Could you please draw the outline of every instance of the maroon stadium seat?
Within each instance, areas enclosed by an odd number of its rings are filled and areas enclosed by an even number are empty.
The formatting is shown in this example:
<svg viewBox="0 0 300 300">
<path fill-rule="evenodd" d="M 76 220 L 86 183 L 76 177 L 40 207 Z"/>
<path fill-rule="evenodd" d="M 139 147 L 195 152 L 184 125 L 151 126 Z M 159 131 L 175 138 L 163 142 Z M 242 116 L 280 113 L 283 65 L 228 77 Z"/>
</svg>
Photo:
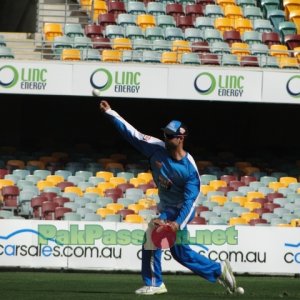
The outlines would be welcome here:
<svg viewBox="0 0 300 300">
<path fill-rule="evenodd" d="M 242 56 L 240 61 L 240 65 L 244 67 L 259 67 L 259 66 L 258 58 L 255 56 L 244 55 L 246 56 Z"/>
<path fill-rule="evenodd" d="M 281 44 L 280 37 L 279 33 L 275 32 L 263 32 L 262 35 L 262 42 L 268 46 L 269 47 L 274 44 Z"/>
<path fill-rule="evenodd" d="M 101 37 L 103 36 L 102 31 L 102 29 L 100 25 L 92 24 L 87 24 L 85 27 L 84 32 L 85 30 L 85 35 L 90 38 L 92 39 L 96 37 Z"/>
<path fill-rule="evenodd" d="M 200 58 L 201 64 L 206 65 L 220 65 L 219 61 L 218 56 L 217 54 L 207 53 L 200 53 Z"/>
<path fill-rule="evenodd" d="M 192 28 L 194 27 L 193 20 L 191 16 L 180 16 L 176 18 L 176 21 L 177 27 L 181 28 L 183 31 L 187 28 Z"/>
<path fill-rule="evenodd" d="M 169 15 L 173 16 L 175 19 L 175 21 L 177 17 L 185 15 L 182 4 L 180 3 L 167 3 L 166 6 L 166 14 Z"/>
<path fill-rule="evenodd" d="M 109 197 L 112 198 L 114 203 L 116 203 L 118 198 L 124 197 L 123 196 L 123 191 L 119 188 L 108 188 L 110 189 L 106 189 L 104 192 L 105 197 Z"/>
<path fill-rule="evenodd" d="M 254 226 L 258 224 L 266 224 L 268 223 L 267 220 L 260 218 L 256 219 L 251 219 L 248 224 L 252 226 Z"/>
<path fill-rule="evenodd" d="M 289 34 L 285 36 L 284 40 L 286 45 L 287 45 L 288 49 L 292 50 L 296 47 L 300 47 L 300 34 Z"/>
<path fill-rule="evenodd" d="M 58 203 L 51 201 L 46 201 L 42 202 L 42 213 L 43 219 L 48 220 L 54 220 L 55 218 L 55 213 L 54 215 L 55 209 L 57 206 L 58 208 Z"/>
<path fill-rule="evenodd" d="M 101 31 L 103 32 L 103 31 L 107 25 L 115 25 L 116 23 L 115 17 L 113 13 L 107 13 L 105 14 L 100 14 L 98 18 L 98 23 L 101 27 Z"/>
<path fill-rule="evenodd" d="M 228 43 L 230 45 L 235 42 L 242 42 L 240 32 L 236 30 L 227 30 L 229 31 L 224 31 L 223 33 L 223 37 L 224 41 Z"/>
<path fill-rule="evenodd" d="M 203 53 L 204 52 L 209 53 L 210 51 L 209 45 L 208 42 L 204 41 L 195 41 L 197 42 L 192 42 L 191 45 L 192 51 L 195 52 Z"/>
<path fill-rule="evenodd" d="M 111 49 L 110 39 L 105 37 L 94 37 L 96 38 L 92 38 L 93 46 L 94 49 Z"/>
<path fill-rule="evenodd" d="M 110 13 L 114 14 L 115 18 L 120 14 L 122 13 L 126 13 L 125 4 L 123 1 L 108 1 L 107 3 L 108 9 L 108 13 Z"/>
<path fill-rule="evenodd" d="M 197 17 L 204 16 L 203 6 L 200 4 L 188 4 L 185 9 L 186 13 L 186 16 L 191 16 L 193 21 L 194 22 Z"/>
<path fill-rule="evenodd" d="M 57 206 L 55 209 L 54 215 L 55 217 L 55 219 L 59 220 L 63 219 L 64 213 L 68 212 L 72 212 L 72 209 L 70 208 Z"/>
</svg>

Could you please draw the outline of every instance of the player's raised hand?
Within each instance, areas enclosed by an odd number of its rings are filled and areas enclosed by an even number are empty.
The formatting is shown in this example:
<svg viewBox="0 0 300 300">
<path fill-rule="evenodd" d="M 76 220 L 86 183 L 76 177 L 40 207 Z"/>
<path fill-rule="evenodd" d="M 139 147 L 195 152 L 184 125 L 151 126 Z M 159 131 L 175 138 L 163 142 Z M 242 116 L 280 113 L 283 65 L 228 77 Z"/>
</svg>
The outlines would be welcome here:
<svg viewBox="0 0 300 300">
<path fill-rule="evenodd" d="M 105 112 L 111 108 L 108 102 L 104 100 L 103 99 L 100 103 L 100 110 L 103 112 Z"/>
</svg>

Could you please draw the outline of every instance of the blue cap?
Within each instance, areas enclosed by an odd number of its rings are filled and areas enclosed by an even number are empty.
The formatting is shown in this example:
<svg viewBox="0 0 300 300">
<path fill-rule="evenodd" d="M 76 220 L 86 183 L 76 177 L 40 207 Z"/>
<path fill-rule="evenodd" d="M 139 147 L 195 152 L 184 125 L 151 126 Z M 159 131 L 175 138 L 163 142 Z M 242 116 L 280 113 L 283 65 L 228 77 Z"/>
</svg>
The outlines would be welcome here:
<svg viewBox="0 0 300 300">
<path fill-rule="evenodd" d="M 162 129 L 166 134 L 179 135 L 187 135 L 187 128 L 181 121 L 175 120 L 173 120 L 169 123 L 168 123 L 166 127 L 162 128 Z"/>
</svg>

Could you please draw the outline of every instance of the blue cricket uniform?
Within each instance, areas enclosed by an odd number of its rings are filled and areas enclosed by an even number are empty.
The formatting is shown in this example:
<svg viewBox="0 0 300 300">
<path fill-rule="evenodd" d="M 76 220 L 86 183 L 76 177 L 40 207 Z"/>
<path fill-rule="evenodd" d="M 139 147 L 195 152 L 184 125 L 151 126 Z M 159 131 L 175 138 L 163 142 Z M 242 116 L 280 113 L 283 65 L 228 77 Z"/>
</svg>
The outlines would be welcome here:
<svg viewBox="0 0 300 300">
<path fill-rule="evenodd" d="M 110 109 L 105 113 L 120 133 L 128 142 L 149 159 L 154 180 L 158 188 L 158 192 L 160 200 L 158 206 L 160 213 L 160 219 L 174 221 L 178 223 L 181 230 L 185 230 L 188 222 L 194 218 L 195 212 L 195 201 L 200 191 L 200 177 L 194 160 L 188 152 L 180 161 L 172 159 L 165 147 L 165 143 L 161 140 L 151 136 L 143 134 L 138 131 L 118 114 L 118 113 Z M 180 244 L 175 244 L 170 250 L 174 259 L 195 273 L 214 283 L 221 274 L 221 265 L 192 250 L 188 245 Z M 145 250 L 143 246 L 142 257 L 142 276 L 146 286 L 159 286 L 163 283 L 162 276 L 161 261 L 162 249 L 152 250 Z"/>
</svg>

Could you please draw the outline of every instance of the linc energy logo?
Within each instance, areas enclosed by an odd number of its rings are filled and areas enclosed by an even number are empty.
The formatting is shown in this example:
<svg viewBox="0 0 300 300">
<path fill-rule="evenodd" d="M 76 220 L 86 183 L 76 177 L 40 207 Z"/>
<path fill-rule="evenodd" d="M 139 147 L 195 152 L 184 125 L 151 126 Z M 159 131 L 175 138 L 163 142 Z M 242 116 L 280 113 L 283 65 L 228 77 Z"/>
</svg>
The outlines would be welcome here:
<svg viewBox="0 0 300 300">
<path fill-rule="evenodd" d="M 140 76 L 141 76 L 140 72 L 127 72 L 123 71 L 121 72 L 117 71 L 115 72 L 111 72 L 103 68 L 99 68 L 93 72 L 90 78 L 90 82 L 93 87 L 101 91 L 106 91 L 112 87 L 115 93 L 130 93 L 134 94 L 139 92 L 140 86 Z"/>
<path fill-rule="evenodd" d="M 295 98 L 299 98 L 300 100 L 300 75 L 296 75 L 292 77 L 288 80 L 288 81 L 286 85 L 286 89 L 289 95 L 290 95 Z"/>
<path fill-rule="evenodd" d="M 209 95 L 216 91 L 218 96 L 227 97 L 242 97 L 244 90 L 243 82 L 244 80 L 244 76 L 226 75 L 221 75 L 215 76 L 208 72 L 203 72 L 196 77 L 194 81 L 194 86 L 197 92 L 198 92 L 202 95 Z"/>
<path fill-rule="evenodd" d="M 45 90 L 47 84 L 46 80 L 47 71 L 46 69 L 30 68 L 22 68 L 19 70 L 11 65 L 6 65 L 0 68 L 0 87 L 8 89 L 12 88 L 18 84 L 20 89 L 27 90 Z"/>
</svg>

